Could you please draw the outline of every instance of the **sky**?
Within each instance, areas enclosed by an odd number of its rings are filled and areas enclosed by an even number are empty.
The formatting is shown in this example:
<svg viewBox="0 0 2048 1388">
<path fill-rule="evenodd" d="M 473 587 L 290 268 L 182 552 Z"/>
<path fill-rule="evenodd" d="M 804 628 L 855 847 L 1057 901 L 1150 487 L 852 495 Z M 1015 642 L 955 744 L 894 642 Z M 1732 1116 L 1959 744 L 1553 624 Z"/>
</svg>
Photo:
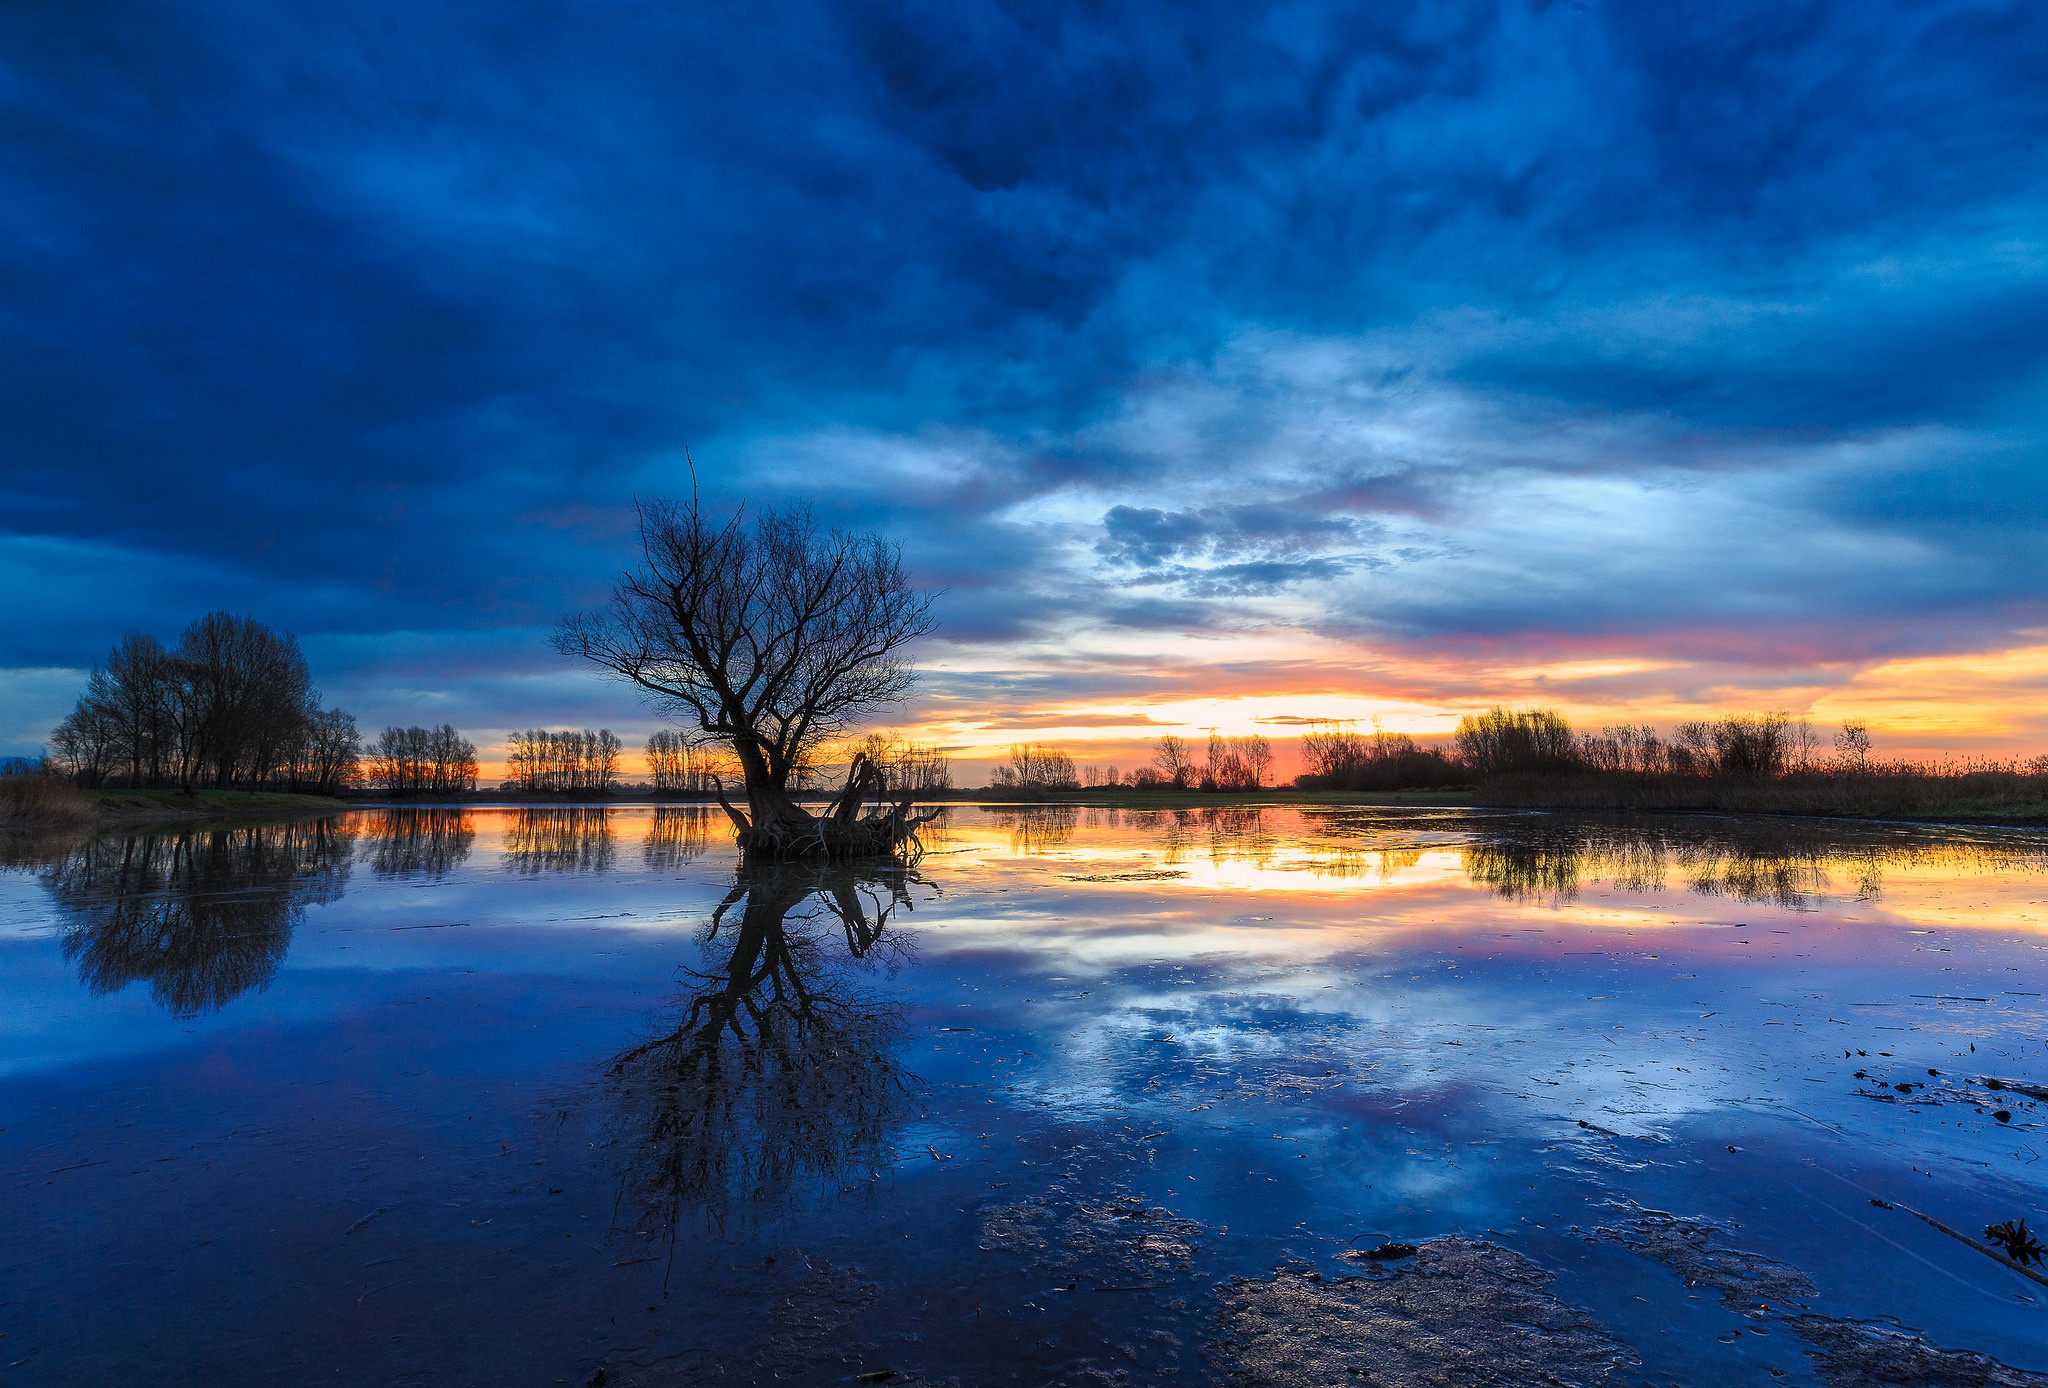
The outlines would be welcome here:
<svg viewBox="0 0 2048 1388">
<path fill-rule="evenodd" d="M 1036 4 L 305 3 L 21 0 L 0 19 L 0 703 L 0 753 L 33 753 L 122 632 L 165 636 L 220 607 L 297 633 L 323 693 L 366 725 L 454 722 L 493 756 L 510 728 L 611 725 L 633 742 L 658 725 L 630 692 L 554 655 L 546 634 L 564 614 L 599 604 L 634 550 L 634 501 L 700 486 L 719 504 L 807 502 L 832 523 L 889 535 L 919 583 L 943 590 L 918 689 L 893 726 L 957 749 L 970 770 L 1014 740 L 1049 739 L 1127 768 L 1162 731 L 1291 734 L 1318 717 L 1434 735 L 1493 702 L 1554 705 L 1584 727 L 1755 708 L 1871 725 L 1880 753 L 2048 752 L 2048 7 L 2028 3 Z"/>
</svg>

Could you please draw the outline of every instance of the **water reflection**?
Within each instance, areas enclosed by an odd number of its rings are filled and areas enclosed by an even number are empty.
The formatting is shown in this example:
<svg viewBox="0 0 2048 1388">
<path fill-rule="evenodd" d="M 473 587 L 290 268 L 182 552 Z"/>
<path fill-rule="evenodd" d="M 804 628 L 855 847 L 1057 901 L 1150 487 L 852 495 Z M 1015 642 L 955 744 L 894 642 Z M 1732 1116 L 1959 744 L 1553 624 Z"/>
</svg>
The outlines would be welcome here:
<svg viewBox="0 0 2048 1388">
<path fill-rule="evenodd" d="M 653 810 L 642 851 L 644 865 L 651 870 L 673 871 L 701 856 L 713 843 L 713 811 L 701 806 L 661 806 Z M 722 812 L 718 812 L 718 828 L 723 829 L 726 822 Z M 719 843 L 730 842 L 730 833 L 722 833 Z"/>
<path fill-rule="evenodd" d="M 63 921 L 63 952 L 93 993 L 112 993 L 145 979 L 156 1002 L 181 1019 L 213 1012 L 249 989 L 266 987 L 281 964 L 306 905 L 335 901 L 344 891 L 352 856 L 352 835 L 331 820 L 86 840 L 43 869 L 41 877 Z"/>
<path fill-rule="evenodd" d="M 1012 852 L 1036 856 L 1059 848 L 1068 842 L 1080 821 L 1080 809 L 1071 805 L 1045 805 L 1019 808 L 990 809 L 986 813 L 991 823 L 1008 831 Z"/>
<path fill-rule="evenodd" d="M 516 810 L 504 834 L 502 852 L 507 866 L 516 872 L 534 875 L 555 872 L 609 872 L 616 864 L 616 850 L 607 807 L 528 807 Z"/>
<path fill-rule="evenodd" d="M 1791 819 L 1685 820 L 1647 825 L 1539 817 L 1509 821 L 1476 821 L 1462 852 L 1467 878 L 1510 901 L 1566 904 L 1589 885 L 1605 884 L 1626 892 L 1659 892 L 1675 884 L 1702 896 L 1809 912 L 1832 895 L 1868 900 L 1882 895 L 1885 870 L 1938 866 L 1996 871 L 2039 871 L 2048 864 L 2048 850 L 2036 843 Z"/>
<path fill-rule="evenodd" d="M 461 865 L 470 857 L 476 833 L 471 813 L 464 809 L 433 807 L 386 810 L 362 817 L 362 854 L 377 877 L 425 876 L 438 880 Z"/>
<path fill-rule="evenodd" d="M 787 865 L 744 872 L 712 917 L 703 941 L 717 963 L 686 975 L 693 988 L 666 1032 L 615 1057 L 609 1070 L 631 1157 L 622 1193 L 642 1208 L 642 1236 L 671 1238 L 682 1211 L 698 1205 L 717 1211 L 783 1197 L 806 1182 L 871 1179 L 892 1161 L 885 1139 L 909 1103 L 912 1080 L 895 1057 L 904 1030 L 900 1006 L 871 997 L 859 985 L 856 964 L 894 963 L 904 946 L 888 927 L 896 910 L 909 908 L 914 875 L 901 868 L 841 866 L 823 870 Z"/>
</svg>

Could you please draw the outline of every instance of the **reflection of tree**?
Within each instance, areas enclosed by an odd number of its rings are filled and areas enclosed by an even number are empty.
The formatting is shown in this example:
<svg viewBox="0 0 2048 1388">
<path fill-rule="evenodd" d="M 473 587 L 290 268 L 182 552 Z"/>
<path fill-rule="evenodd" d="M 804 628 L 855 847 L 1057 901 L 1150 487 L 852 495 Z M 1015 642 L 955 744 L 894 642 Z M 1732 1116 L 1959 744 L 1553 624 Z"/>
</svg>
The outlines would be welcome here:
<svg viewBox="0 0 2048 1388">
<path fill-rule="evenodd" d="M 989 810 L 989 816 L 996 825 L 1009 831 L 1012 851 L 1034 855 L 1058 848 L 1066 844 L 1079 822 L 1079 809 L 1071 805 L 1045 805 L 1022 808 Z"/>
<path fill-rule="evenodd" d="M 1426 851 L 1419 848 L 1395 849 L 1365 849 L 1346 846 L 1319 844 L 1303 861 L 1303 868 L 1319 877 L 1359 880 L 1370 878 L 1381 883 L 1393 882 L 1401 872 L 1417 867 Z"/>
<path fill-rule="evenodd" d="M 642 849 L 644 863 L 649 870 L 672 871 L 700 856 L 711 844 L 712 811 L 704 806 L 665 806 L 655 808 Z M 722 828 L 724 817 L 720 811 L 719 820 Z"/>
<path fill-rule="evenodd" d="M 1841 881 L 1858 898 L 1880 895 L 1885 867 L 1945 865 L 2040 869 L 2048 855 L 2037 845 L 2015 840 L 1971 841 L 1946 830 L 1922 831 L 1761 818 L 1673 820 L 1647 826 L 1547 818 L 1509 824 L 1483 824 L 1464 849 L 1467 877 L 1514 901 L 1572 901 L 1585 881 L 1604 881 L 1628 893 L 1661 890 L 1674 871 L 1692 893 L 1747 903 L 1771 903 L 1793 910 L 1810 910 Z"/>
<path fill-rule="evenodd" d="M 1211 862 L 1220 865 L 1232 861 L 1248 861 L 1263 868 L 1271 861 L 1274 845 L 1272 835 L 1259 807 L 1225 806 L 1201 811 L 1209 832 Z"/>
<path fill-rule="evenodd" d="M 95 993 L 112 993 L 145 978 L 156 1002 L 179 1017 L 191 1017 L 216 1010 L 248 989 L 265 987 L 281 965 L 304 907 L 337 899 L 344 888 L 352 856 L 350 835 L 332 820 L 87 840 L 44 869 L 41 878 L 66 922 L 63 947 L 66 958 L 76 962 L 82 981 Z"/>
<path fill-rule="evenodd" d="M 424 876 L 439 879 L 468 860 L 476 833 L 469 811 L 458 808 L 426 807 L 385 810 L 365 818 L 362 854 L 377 877 Z"/>
<path fill-rule="evenodd" d="M 606 807 L 549 807 L 518 809 L 505 833 L 502 852 L 512 870 L 529 874 L 584 871 L 605 872 L 613 868 L 617 856 Z"/>
<path fill-rule="evenodd" d="M 1469 878 L 1510 901 L 1525 902 L 1547 899 L 1555 903 L 1574 900 L 1579 889 L 1584 856 L 1580 840 L 1569 830 L 1530 828 L 1514 834 L 1481 834 L 1464 848 L 1464 867 Z"/>
<path fill-rule="evenodd" d="M 847 978 L 848 962 L 885 956 L 898 946 L 886 928 L 892 912 L 908 905 L 912 875 L 900 867 L 842 866 L 824 870 L 778 865 L 745 870 L 708 925 L 706 945 L 721 955 L 715 967 L 689 976 L 695 985 L 670 1031 L 619 1055 L 610 1069 L 633 1154 L 623 1190 L 669 1236 L 683 1209 L 700 1204 L 716 1208 L 783 1197 L 803 1182 L 871 1174 L 885 1162 L 885 1137 L 907 1105 L 910 1079 L 892 1055 L 902 1032 L 900 1007 L 866 998 Z M 729 917 L 744 897 L 736 927 Z"/>
</svg>

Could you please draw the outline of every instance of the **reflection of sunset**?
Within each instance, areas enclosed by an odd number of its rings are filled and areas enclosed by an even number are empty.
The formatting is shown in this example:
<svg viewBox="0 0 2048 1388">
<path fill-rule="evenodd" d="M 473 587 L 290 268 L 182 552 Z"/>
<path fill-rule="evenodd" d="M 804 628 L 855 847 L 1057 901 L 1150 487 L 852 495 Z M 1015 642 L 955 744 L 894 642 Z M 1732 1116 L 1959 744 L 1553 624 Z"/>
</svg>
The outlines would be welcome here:
<svg viewBox="0 0 2048 1388">
<path fill-rule="evenodd" d="M 1929 922 L 1981 930 L 2048 931 L 2048 844 L 2028 833 L 1955 835 L 1797 821 L 1678 820 L 1647 826 L 1516 816 L 1466 816 L 1453 812 L 1413 814 L 1269 807 L 1147 812 L 1050 805 L 962 807 L 948 813 L 943 824 L 945 857 L 932 860 L 937 873 L 988 870 L 1074 893 L 1145 899 L 1146 909 L 1173 912 L 1181 896 L 1212 892 L 1285 897 L 1289 916 L 1388 927 L 1440 928 L 1482 924 L 1515 915 L 1592 928 L 1691 927 L 1729 913 Z"/>
</svg>

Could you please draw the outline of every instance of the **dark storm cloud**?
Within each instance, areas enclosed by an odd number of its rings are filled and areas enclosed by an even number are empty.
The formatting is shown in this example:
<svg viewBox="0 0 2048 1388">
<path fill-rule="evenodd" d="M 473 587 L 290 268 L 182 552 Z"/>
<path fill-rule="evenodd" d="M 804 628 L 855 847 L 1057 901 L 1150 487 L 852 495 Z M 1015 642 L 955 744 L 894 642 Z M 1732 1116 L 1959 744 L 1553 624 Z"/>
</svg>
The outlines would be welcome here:
<svg viewBox="0 0 2048 1388">
<path fill-rule="evenodd" d="M 816 496 L 835 519 L 893 530 L 922 576 L 949 587 L 948 628 L 961 641 L 1005 641 L 1060 622 L 1217 626 L 1217 602 L 1328 587 L 1335 627 L 1441 635 L 1660 629 L 1666 623 L 2007 622 L 2039 602 L 2048 499 L 2039 394 L 2048 360 L 2048 247 L 2043 246 L 2048 10 L 2020 3 L 866 5 L 239 3 L 121 3 L 0 9 L 1 565 L 16 593 L 0 628 L 10 667 L 84 665 L 127 626 L 166 633 L 217 604 L 335 640 L 418 633 L 416 685 L 447 675 L 500 717 L 546 622 L 599 596 L 630 532 L 630 498 L 684 485 L 684 444 L 714 495 Z M 1616 529 L 1632 511 L 1559 493 L 1557 526 L 1496 512 L 1534 477 L 1703 490 L 1684 538 Z M 1818 556 L 1804 569 L 1750 543 L 1761 530 Z M 1158 580 L 1150 595 L 1102 584 L 1101 570 Z M 503 688 L 461 663 L 506 657 Z M 1730 498 L 1766 491 L 1767 521 Z"/>
</svg>

